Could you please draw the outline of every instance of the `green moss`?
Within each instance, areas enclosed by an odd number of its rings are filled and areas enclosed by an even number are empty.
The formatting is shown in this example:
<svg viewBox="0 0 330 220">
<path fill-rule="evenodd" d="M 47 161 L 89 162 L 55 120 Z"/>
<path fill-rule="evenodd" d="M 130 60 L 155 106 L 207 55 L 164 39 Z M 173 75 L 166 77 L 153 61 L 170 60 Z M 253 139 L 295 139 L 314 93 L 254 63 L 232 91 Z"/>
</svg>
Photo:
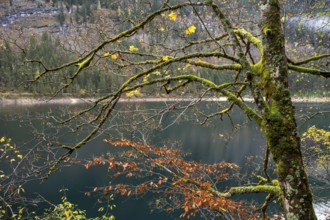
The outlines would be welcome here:
<svg viewBox="0 0 330 220">
<path fill-rule="evenodd" d="M 272 180 L 272 184 L 275 186 L 279 186 L 279 181 L 277 180 Z"/>
<path fill-rule="evenodd" d="M 260 76 L 260 80 L 258 84 L 259 87 L 264 89 L 265 96 L 268 97 L 268 94 L 272 94 L 272 93 L 276 92 L 276 90 L 275 85 L 272 85 L 271 82 L 272 78 L 270 72 L 265 66 L 265 60 L 263 56 L 260 61 L 257 63 L 253 65 L 251 65 L 251 68 L 254 74 Z"/>
<path fill-rule="evenodd" d="M 270 36 L 272 33 L 272 29 L 266 26 L 266 27 L 263 28 L 262 31 L 265 36 Z"/>
<path fill-rule="evenodd" d="M 277 196 L 281 196 L 281 190 L 279 186 L 264 184 L 266 185 L 249 186 L 233 187 L 226 193 L 220 195 L 224 197 L 229 197 L 236 194 L 240 194 L 259 193 L 269 193 Z"/>
<path fill-rule="evenodd" d="M 279 111 L 278 107 L 275 105 L 276 106 L 271 106 L 270 110 L 269 108 L 269 112 L 266 116 L 267 120 L 271 121 L 272 122 L 281 122 L 282 120 L 282 116 L 280 112 Z"/>
<path fill-rule="evenodd" d="M 257 47 L 262 55 L 263 55 L 263 51 L 264 51 L 263 45 L 261 41 L 261 40 L 254 36 L 249 32 L 245 30 L 240 28 L 241 29 L 237 29 L 233 32 L 235 33 L 242 37 L 247 38 L 249 42 L 250 42 Z"/>
<path fill-rule="evenodd" d="M 264 93 L 266 97 L 270 94 L 274 92 L 275 92 L 275 87 L 270 84 L 272 79 L 270 74 L 269 70 L 265 68 L 265 61 L 263 57 L 262 57 L 260 61 L 257 63 L 253 65 L 251 65 L 251 68 L 254 74 L 260 76 L 260 79 L 258 85 L 260 88 L 264 89 Z"/>
<path fill-rule="evenodd" d="M 269 182 L 268 181 L 267 178 L 265 178 L 261 176 L 257 175 L 256 177 L 257 177 L 259 181 L 258 180 L 258 184 L 265 183 Z"/>
<path fill-rule="evenodd" d="M 263 60 L 262 58 L 259 62 L 253 65 L 251 65 L 251 68 L 252 70 L 255 74 L 260 76 L 264 70 L 264 65 Z"/>
<path fill-rule="evenodd" d="M 305 67 L 299 66 L 288 64 L 288 68 L 291 70 L 296 71 L 302 73 L 309 73 L 315 75 L 322 75 L 320 70 L 318 69 L 309 68 Z"/>
<path fill-rule="evenodd" d="M 293 213 L 288 213 L 287 216 L 287 220 L 299 220 L 299 218 Z"/>
<path fill-rule="evenodd" d="M 284 166 L 285 168 L 285 164 L 281 159 L 277 164 L 277 172 L 279 177 L 283 175 L 284 172 L 285 174 L 285 170 Z"/>
<path fill-rule="evenodd" d="M 287 175 L 286 178 L 287 181 L 289 182 L 293 182 L 295 178 L 291 175 Z"/>
</svg>

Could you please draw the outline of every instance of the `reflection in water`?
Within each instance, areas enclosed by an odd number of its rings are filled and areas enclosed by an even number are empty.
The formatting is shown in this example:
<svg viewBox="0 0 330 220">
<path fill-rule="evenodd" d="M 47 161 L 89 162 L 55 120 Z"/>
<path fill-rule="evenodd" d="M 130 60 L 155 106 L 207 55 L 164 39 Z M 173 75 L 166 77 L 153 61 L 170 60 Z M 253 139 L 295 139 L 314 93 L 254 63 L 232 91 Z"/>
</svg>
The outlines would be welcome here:
<svg viewBox="0 0 330 220">
<path fill-rule="evenodd" d="M 135 121 L 144 119 L 138 113 L 147 108 L 159 109 L 166 104 L 161 103 L 133 104 L 125 104 L 119 106 L 120 110 L 126 110 L 126 115 L 116 112 L 117 118 L 109 122 L 107 129 L 95 139 L 79 150 L 75 156 L 85 158 L 92 155 L 98 155 L 113 149 L 101 141 L 110 135 L 114 137 L 141 138 L 143 134 L 148 140 L 149 144 L 160 146 L 164 144 L 182 147 L 187 151 L 191 152 L 190 159 L 202 162 L 219 162 L 224 160 L 236 163 L 243 167 L 247 155 L 263 155 L 264 138 L 256 125 L 252 122 L 239 110 L 235 109 L 230 119 L 226 117 L 221 120 L 215 117 L 204 126 L 197 124 L 194 112 L 188 111 L 184 113 L 185 120 L 179 120 L 173 125 L 164 130 L 159 126 L 160 122 L 165 125 L 170 124 L 176 119 L 176 115 L 165 113 L 161 118 L 156 118 L 148 124 L 153 127 L 149 130 L 145 124 L 131 124 Z M 30 106 L 26 107 L 13 105 L 9 106 L 0 106 L 0 134 L 12 138 L 19 145 L 27 148 L 36 144 L 34 141 L 29 142 L 35 134 L 41 131 L 53 138 L 58 135 L 57 141 L 68 144 L 79 141 L 87 131 L 83 130 L 79 133 L 68 133 L 74 126 L 58 129 L 50 124 L 63 113 L 63 108 L 70 112 L 77 108 L 77 106 L 68 106 L 54 105 Z M 84 192 L 88 191 L 95 186 L 103 186 L 110 181 L 106 174 L 106 168 L 98 167 L 85 170 L 83 166 L 62 167 L 62 170 L 50 176 L 49 180 L 42 182 L 32 182 L 26 185 L 25 189 L 27 194 L 39 193 L 55 203 L 60 201 L 59 190 L 63 188 L 69 188 L 68 197 L 70 201 L 78 204 L 81 209 L 86 209 L 88 214 L 96 216 L 98 207 L 95 198 L 84 197 Z M 150 213 L 148 202 L 156 198 L 149 196 L 137 201 L 116 197 L 117 207 L 114 212 L 117 219 L 174 219 L 165 213 Z M 300 126 L 300 132 L 304 131 L 311 125 L 315 125 L 320 128 L 329 129 L 330 118 L 320 115 Z M 321 105 L 308 103 L 310 104 L 296 104 L 297 112 L 306 114 L 321 110 L 329 109 L 329 105 L 325 104 Z M 216 109 L 214 105 L 201 103 L 197 109 L 210 113 Z M 112 126 L 123 124 L 125 126 L 114 127 Z M 133 130 L 129 129 L 129 125 L 134 126 Z M 150 116 L 155 112 L 147 112 Z M 133 115 L 132 110 L 137 110 Z"/>
</svg>

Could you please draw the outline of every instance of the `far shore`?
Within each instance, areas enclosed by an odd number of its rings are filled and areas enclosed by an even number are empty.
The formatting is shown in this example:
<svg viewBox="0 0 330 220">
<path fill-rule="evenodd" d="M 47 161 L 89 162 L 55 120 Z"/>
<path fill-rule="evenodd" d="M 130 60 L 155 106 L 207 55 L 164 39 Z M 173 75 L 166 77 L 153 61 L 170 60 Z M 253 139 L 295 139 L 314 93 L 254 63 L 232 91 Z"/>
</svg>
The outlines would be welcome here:
<svg viewBox="0 0 330 220">
<path fill-rule="evenodd" d="M 63 97 L 49 98 L 45 97 L 41 98 L 25 97 L 20 97 L 8 98 L 0 97 L 0 105 L 31 105 L 54 104 L 69 104 L 71 105 L 87 103 L 91 103 L 97 100 L 97 98 L 87 98 L 67 97 Z M 119 102 L 176 102 L 180 101 L 184 102 L 188 102 L 196 100 L 196 98 L 182 97 L 183 98 L 177 97 L 135 97 L 131 98 L 121 98 Z M 292 97 L 293 102 L 298 103 L 330 103 L 330 97 Z M 209 102 L 222 102 L 227 101 L 227 97 L 209 97 L 207 98 L 203 98 L 202 101 Z M 249 102 L 253 102 L 253 99 L 248 97 L 243 97 L 244 101 Z"/>
</svg>

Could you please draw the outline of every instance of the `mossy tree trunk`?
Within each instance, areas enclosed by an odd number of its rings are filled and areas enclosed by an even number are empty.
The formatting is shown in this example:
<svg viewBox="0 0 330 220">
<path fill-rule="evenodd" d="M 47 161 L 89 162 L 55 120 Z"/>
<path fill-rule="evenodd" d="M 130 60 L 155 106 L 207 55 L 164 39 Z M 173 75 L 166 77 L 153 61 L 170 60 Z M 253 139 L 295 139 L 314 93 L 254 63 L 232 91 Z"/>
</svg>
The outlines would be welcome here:
<svg viewBox="0 0 330 220">
<path fill-rule="evenodd" d="M 282 204 L 286 219 L 317 219 L 315 215 L 312 203 L 312 195 L 304 168 L 300 146 L 300 140 L 297 134 L 297 129 L 294 112 L 294 108 L 288 88 L 288 71 L 283 32 L 281 25 L 280 14 L 280 5 L 278 0 L 264 0 L 261 6 L 262 12 L 261 25 L 264 49 L 264 53 L 261 61 L 262 69 L 260 79 L 260 85 L 264 92 L 266 106 L 263 110 L 262 128 L 266 136 L 267 144 L 276 164 L 279 183 L 282 191 Z"/>
</svg>

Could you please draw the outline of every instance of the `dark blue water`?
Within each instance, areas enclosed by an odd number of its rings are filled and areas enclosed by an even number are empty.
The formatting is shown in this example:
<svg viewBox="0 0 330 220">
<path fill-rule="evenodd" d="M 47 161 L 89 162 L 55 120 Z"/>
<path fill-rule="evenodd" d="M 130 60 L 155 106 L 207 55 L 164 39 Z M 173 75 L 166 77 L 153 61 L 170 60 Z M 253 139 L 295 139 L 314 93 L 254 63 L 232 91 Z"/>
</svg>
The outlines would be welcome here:
<svg viewBox="0 0 330 220">
<path fill-rule="evenodd" d="M 134 120 L 142 120 L 137 114 L 142 110 L 148 108 L 158 109 L 166 105 L 161 103 L 129 104 L 120 104 L 120 109 L 128 112 L 127 116 L 121 115 L 107 124 L 103 133 L 79 150 L 74 156 L 78 158 L 87 158 L 94 155 L 100 155 L 106 152 L 115 150 L 101 141 L 110 136 L 132 138 L 138 140 L 144 135 L 147 139 L 149 144 L 160 146 L 165 144 L 180 147 L 192 153 L 188 158 L 201 162 L 209 163 L 225 161 L 236 163 L 241 166 L 245 165 L 247 155 L 263 155 L 264 138 L 256 124 L 248 119 L 239 109 L 235 109 L 230 118 L 228 117 L 211 119 L 206 125 L 198 125 L 195 111 L 184 111 L 183 119 L 177 120 L 174 114 L 164 114 L 161 118 L 157 118 L 150 123 L 151 129 L 144 125 L 136 125 L 135 130 L 131 131 L 120 126 L 109 129 L 113 126 L 123 124 L 127 126 Z M 44 145 L 48 142 L 61 142 L 69 145 L 78 141 L 88 132 L 88 128 L 84 129 L 79 133 L 69 133 L 74 126 L 61 128 L 53 126 L 54 118 L 59 119 L 67 113 L 74 111 L 82 106 L 71 106 L 44 104 L 45 105 L 22 106 L 16 105 L 0 106 L 0 136 L 11 137 L 18 146 L 23 146 L 27 149 L 38 145 Z M 38 193 L 53 203 L 60 202 L 59 190 L 65 188 L 70 189 L 67 193 L 69 201 L 78 204 L 79 208 L 87 211 L 87 216 L 96 217 L 100 206 L 95 197 L 87 197 L 83 194 L 96 186 L 105 186 L 111 179 L 107 176 L 106 167 L 94 167 L 87 170 L 82 166 L 74 166 L 62 167 L 60 171 L 53 174 L 45 181 L 36 181 L 30 182 L 24 186 L 27 195 L 34 195 Z M 158 197 L 151 195 L 139 200 L 116 197 L 115 202 L 117 207 L 113 212 L 117 219 L 171 219 L 178 218 L 178 215 L 171 216 L 165 213 L 151 213 L 148 204 Z M 303 115 L 310 115 L 316 112 L 330 109 L 330 104 L 306 103 L 296 104 L 300 132 L 304 132 L 309 126 L 314 125 L 320 128 L 329 129 L 330 118 L 325 115 L 318 115 L 307 121 Z M 216 106 L 209 103 L 201 103 L 198 107 L 198 111 L 210 113 L 216 111 Z M 132 110 L 139 110 L 133 114 Z M 162 129 L 157 125 L 162 124 Z M 163 131 L 167 125 L 171 125 Z M 325 196 L 330 198 L 330 194 Z"/>
</svg>

